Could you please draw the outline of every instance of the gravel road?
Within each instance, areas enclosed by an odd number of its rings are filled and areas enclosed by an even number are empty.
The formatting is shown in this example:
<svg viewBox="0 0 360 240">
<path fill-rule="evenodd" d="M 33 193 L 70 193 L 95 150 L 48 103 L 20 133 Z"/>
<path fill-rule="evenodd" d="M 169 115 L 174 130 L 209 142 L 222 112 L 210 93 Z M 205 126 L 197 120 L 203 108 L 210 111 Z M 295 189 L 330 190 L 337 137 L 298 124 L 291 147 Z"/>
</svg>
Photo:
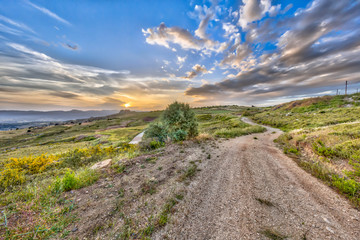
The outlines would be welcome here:
<svg viewBox="0 0 360 240">
<path fill-rule="evenodd" d="M 155 239 L 227 239 L 269 239 L 270 234 L 274 234 L 272 239 L 282 239 L 274 237 L 281 235 L 287 239 L 360 239 L 360 213 L 351 207 L 347 200 L 296 165 L 294 161 L 283 154 L 272 141 L 282 134 L 280 130 L 267 127 L 268 131 L 264 133 L 245 136 L 223 141 L 217 144 L 219 148 L 214 148 L 211 153 L 213 157 L 201 166 L 201 171 L 190 185 L 185 198 L 179 205 L 177 211 L 171 218 L 171 222 L 160 232 L 155 235 Z"/>
</svg>

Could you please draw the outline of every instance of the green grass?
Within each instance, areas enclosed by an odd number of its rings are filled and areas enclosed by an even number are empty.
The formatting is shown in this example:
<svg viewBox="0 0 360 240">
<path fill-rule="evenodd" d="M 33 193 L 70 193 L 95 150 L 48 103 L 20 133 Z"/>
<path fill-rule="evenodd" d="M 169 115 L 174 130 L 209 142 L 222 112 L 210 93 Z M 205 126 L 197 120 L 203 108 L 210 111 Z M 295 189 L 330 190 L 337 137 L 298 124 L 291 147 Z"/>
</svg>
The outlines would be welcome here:
<svg viewBox="0 0 360 240">
<path fill-rule="evenodd" d="M 190 179 L 195 176 L 196 173 L 198 169 L 197 165 L 194 163 L 190 163 L 190 165 L 185 169 L 183 174 L 181 175 L 179 180 L 182 181 L 186 181 L 184 180 Z"/>
<path fill-rule="evenodd" d="M 329 96 L 300 100 L 272 107 L 257 109 L 249 114 L 253 120 L 263 124 L 273 126 L 281 129 L 285 131 L 288 131 L 296 129 L 306 129 L 337 124 L 347 122 L 358 121 L 360 113 L 360 106 L 359 102 L 360 94 L 354 94 L 347 96 L 342 95 L 340 96 Z"/>
<path fill-rule="evenodd" d="M 258 126 L 253 126 L 244 122 L 240 120 L 240 117 L 236 114 L 239 114 L 240 109 L 237 109 L 237 111 L 233 112 L 228 111 L 228 113 L 214 114 L 209 113 L 203 114 L 198 114 L 197 118 L 199 122 L 199 129 L 200 133 L 204 133 L 212 135 L 217 137 L 228 138 L 232 138 L 249 134 L 263 132 L 266 130 L 264 127 Z"/>
<path fill-rule="evenodd" d="M 349 198 L 353 202 L 355 206 L 360 207 L 360 137 L 359 135 L 360 123 L 353 123 L 351 124 L 343 124 L 325 127 L 302 130 L 303 131 L 295 131 L 283 134 L 276 141 L 282 145 L 285 153 L 294 156 L 299 165 L 315 176 L 323 180 Z M 312 152 L 314 157 L 311 159 L 300 157 L 306 155 L 304 148 Z M 347 166 L 347 170 L 343 170 L 344 162 Z M 332 166 L 330 171 L 328 166 Z"/>
<path fill-rule="evenodd" d="M 224 128 L 220 129 L 215 132 L 215 136 L 219 137 L 228 138 L 232 138 L 236 137 L 250 134 L 255 133 L 260 133 L 266 131 L 266 128 L 257 125 L 255 126 L 248 125 L 250 126 L 243 128 L 238 127 L 227 129 L 229 128 Z"/>
<path fill-rule="evenodd" d="M 346 96 L 344 95 L 334 96 L 328 96 L 299 100 L 272 107 L 248 109 L 246 112 L 252 119 L 259 123 L 279 128 L 287 132 L 278 138 L 277 142 L 281 144 L 285 153 L 293 157 L 298 163 L 302 167 L 315 176 L 321 179 L 340 192 L 345 195 L 358 207 L 360 207 L 360 192 L 359 188 L 360 180 L 360 123 L 358 123 L 360 114 L 360 94 L 354 94 Z"/>
</svg>

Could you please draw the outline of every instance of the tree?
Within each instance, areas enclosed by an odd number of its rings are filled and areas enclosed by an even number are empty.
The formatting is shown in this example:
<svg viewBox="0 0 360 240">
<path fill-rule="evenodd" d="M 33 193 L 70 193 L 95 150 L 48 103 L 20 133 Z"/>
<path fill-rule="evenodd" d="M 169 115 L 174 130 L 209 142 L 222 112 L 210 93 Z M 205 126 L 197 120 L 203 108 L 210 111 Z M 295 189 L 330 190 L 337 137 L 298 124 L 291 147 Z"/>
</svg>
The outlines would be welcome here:
<svg viewBox="0 0 360 240">
<path fill-rule="evenodd" d="M 145 133 L 145 136 L 153 138 L 156 138 L 160 141 L 162 141 L 169 137 L 173 140 L 177 141 L 184 140 L 189 137 L 194 137 L 198 135 L 198 124 L 194 113 L 188 104 L 180 103 L 176 101 L 168 106 L 163 113 L 160 119 L 160 123 L 152 124 L 148 128 Z M 166 134 L 167 138 L 163 138 L 164 134 Z"/>
</svg>

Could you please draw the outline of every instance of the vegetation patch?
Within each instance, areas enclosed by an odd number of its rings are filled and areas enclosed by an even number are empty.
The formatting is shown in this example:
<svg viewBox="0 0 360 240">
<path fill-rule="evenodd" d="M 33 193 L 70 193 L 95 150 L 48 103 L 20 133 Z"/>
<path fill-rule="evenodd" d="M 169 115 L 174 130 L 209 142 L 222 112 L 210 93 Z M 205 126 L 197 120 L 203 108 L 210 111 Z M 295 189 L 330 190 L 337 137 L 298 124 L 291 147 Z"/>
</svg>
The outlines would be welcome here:
<svg viewBox="0 0 360 240">
<path fill-rule="evenodd" d="M 268 238 L 274 240 L 283 240 L 289 238 L 285 235 L 284 235 L 277 231 L 272 229 L 265 229 L 259 232 Z"/>
</svg>

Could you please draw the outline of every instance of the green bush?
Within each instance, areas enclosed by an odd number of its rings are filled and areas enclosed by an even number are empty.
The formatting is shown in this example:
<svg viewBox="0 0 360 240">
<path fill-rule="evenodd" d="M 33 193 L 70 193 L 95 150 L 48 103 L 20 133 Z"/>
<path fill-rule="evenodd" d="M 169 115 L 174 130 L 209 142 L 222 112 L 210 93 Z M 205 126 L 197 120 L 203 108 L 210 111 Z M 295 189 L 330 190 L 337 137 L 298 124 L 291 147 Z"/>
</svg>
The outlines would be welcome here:
<svg viewBox="0 0 360 240">
<path fill-rule="evenodd" d="M 147 129 L 146 130 L 144 136 L 145 134 L 145 138 L 150 138 L 158 140 L 160 142 L 165 142 L 165 139 L 166 141 L 168 135 L 168 131 L 167 126 L 160 122 L 154 122 L 156 123 L 151 123 Z"/>
<path fill-rule="evenodd" d="M 160 122 L 153 123 L 149 126 L 145 132 L 145 137 L 155 139 L 160 142 L 165 142 L 168 137 L 175 141 L 180 141 L 184 140 L 189 137 L 194 137 L 198 135 L 198 123 L 194 113 L 191 109 L 189 105 L 184 103 L 174 102 L 167 107 L 164 111 L 160 119 Z"/>
<path fill-rule="evenodd" d="M 330 147 L 326 147 L 324 143 L 323 143 L 320 139 L 313 143 L 313 148 L 316 153 L 321 156 L 328 157 L 330 157 L 336 154 L 335 153 Z"/>
<path fill-rule="evenodd" d="M 139 144 L 141 150 L 154 150 L 164 146 L 164 142 L 162 142 L 150 139 L 146 139 L 142 141 Z"/>
<path fill-rule="evenodd" d="M 179 136 L 185 132 L 188 137 L 194 137 L 198 135 L 198 123 L 196 119 L 194 111 L 192 111 L 189 105 L 184 103 L 174 102 L 167 107 L 163 113 L 162 120 L 168 128 L 171 135 L 176 135 L 175 132 Z M 180 130 L 183 132 L 180 134 Z"/>
<path fill-rule="evenodd" d="M 53 183 L 52 186 L 52 192 L 55 193 L 60 193 L 64 191 L 69 191 L 74 189 L 78 189 L 83 187 L 88 186 L 97 181 L 99 177 L 99 173 L 94 170 L 88 168 L 77 171 L 76 173 L 74 172 L 69 169 L 62 178 L 57 177 Z"/>
<path fill-rule="evenodd" d="M 75 174 L 74 172 L 68 171 L 65 175 L 62 180 L 62 187 L 64 191 L 68 191 L 74 189 L 76 185 L 76 181 Z"/>
<path fill-rule="evenodd" d="M 174 132 L 170 135 L 170 138 L 176 141 L 182 141 L 186 139 L 187 135 L 188 135 L 186 131 L 180 129 Z"/>
<path fill-rule="evenodd" d="M 349 195 L 350 196 L 356 196 L 357 194 L 360 190 L 360 184 L 354 180 L 350 179 L 341 178 L 335 175 L 333 175 L 333 180 L 332 184 L 342 192 Z"/>
</svg>

